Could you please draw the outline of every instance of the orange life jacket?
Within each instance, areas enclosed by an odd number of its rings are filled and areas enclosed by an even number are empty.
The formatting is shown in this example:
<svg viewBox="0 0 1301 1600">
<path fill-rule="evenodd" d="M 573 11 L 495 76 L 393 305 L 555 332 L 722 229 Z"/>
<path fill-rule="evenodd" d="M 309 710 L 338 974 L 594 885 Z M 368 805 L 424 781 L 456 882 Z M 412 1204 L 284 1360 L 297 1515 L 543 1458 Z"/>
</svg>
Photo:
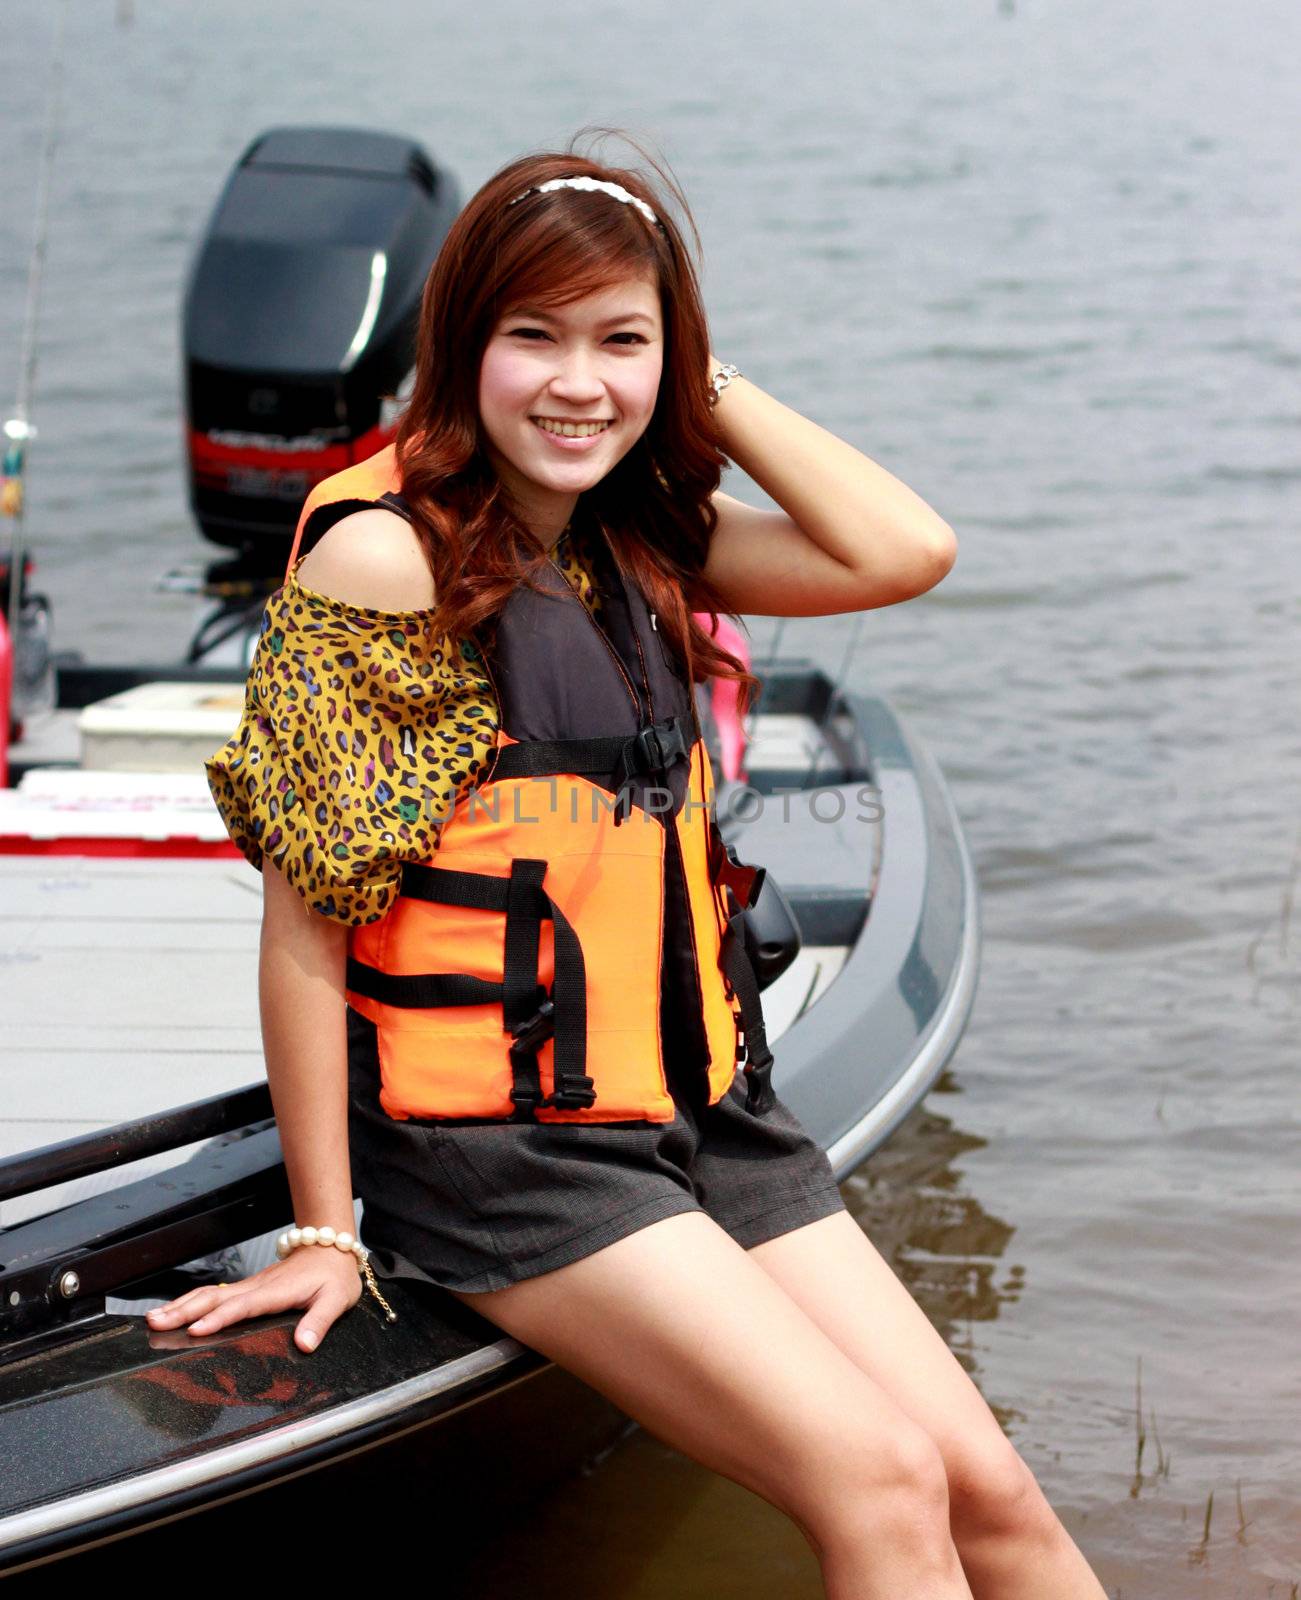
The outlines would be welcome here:
<svg viewBox="0 0 1301 1600">
<path fill-rule="evenodd" d="M 400 891 L 383 919 L 348 931 L 346 1001 L 376 1025 L 382 1106 L 391 1117 L 555 1122 L 668 1121 L 677 1113 L 666 1075 L 666 1058 L 687 1071 L 712 1105 L 727 1092 L 744 1062 L 748 1110 L 763 1116 L 774 1104 L 758 984 L 744 945 L 741 917 L 757 897 L 764 870 L 740 863 L 716 827 L 713 774 L 685 667 L 668 647 L 641 592 L 622 575 L 603 536 L 598 540 L 603 620 L 599 624 L 554 561 L 541 578 L 542 593 L 520 583 L 498 616 L 494 642 L 482 658 L 497 699 L 498 731 L 492 765 L 454 807 L 428 860 L 403 863 Z M 379 504 L 408 516 L 392 445 L 315 486 L 300 515 L 290 566 L 304 537 L 357 508 Z"/>
</svg>

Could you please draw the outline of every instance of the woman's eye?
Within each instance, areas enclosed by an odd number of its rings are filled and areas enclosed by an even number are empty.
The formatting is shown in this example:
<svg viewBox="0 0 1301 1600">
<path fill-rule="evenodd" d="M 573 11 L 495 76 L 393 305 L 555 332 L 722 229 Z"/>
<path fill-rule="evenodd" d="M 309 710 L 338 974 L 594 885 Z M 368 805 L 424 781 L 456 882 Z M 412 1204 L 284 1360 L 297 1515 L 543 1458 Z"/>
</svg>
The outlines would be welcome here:
<svg viewBox="0 0 1301 1600">
<path fill-rule="evenodd" d="M 528 338 L 534 335 L 544 338 L 551 337 L 546 331 L 538 328 L 521 327 L 510 330 L 510 336 L 516 336 Z M 643 335 L 631 331 L 627 331 L 614 334 L 609 337 L 614 340 L 627 341 L 644 344 L 648 342 Z"/>
</svg>

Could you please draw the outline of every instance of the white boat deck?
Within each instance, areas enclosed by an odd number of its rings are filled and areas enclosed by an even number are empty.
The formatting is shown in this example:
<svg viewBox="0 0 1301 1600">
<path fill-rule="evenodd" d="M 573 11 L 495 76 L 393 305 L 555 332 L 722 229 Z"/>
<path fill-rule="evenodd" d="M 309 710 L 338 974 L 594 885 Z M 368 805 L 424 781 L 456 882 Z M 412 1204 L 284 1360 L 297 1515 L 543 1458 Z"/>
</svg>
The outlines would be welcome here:
<svg viewBox="0 0 1301 1600">
<path fill-rule="evenodd" d="M 264 1079 L 257 997 L 257 965 L 261 901 L 261 876 L 241 858 L 206 860 L 0 855 L 0 899 L 5 911 L 0 939 L 0 1004 L 5 1020 L 0 1056 L 0 1154 L 16 1153 Z M 50 1190 L 39 1207 L 7 1202 L 0 1220 L 5 1226 L 36 1209 L 47 1209 L 60 1191 Z M 148 1169 L 133 1164 L 131 1176 Z"/>
</svg>

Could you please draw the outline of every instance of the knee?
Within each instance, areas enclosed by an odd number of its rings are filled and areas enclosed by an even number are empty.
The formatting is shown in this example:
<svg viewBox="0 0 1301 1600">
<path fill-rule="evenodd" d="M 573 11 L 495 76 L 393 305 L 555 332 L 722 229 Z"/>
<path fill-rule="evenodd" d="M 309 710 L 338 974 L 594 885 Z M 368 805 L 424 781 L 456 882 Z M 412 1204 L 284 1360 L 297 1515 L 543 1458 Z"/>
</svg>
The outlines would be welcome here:
<svg viewBox="0 0 1301 1600">
<path fill-rule="evenodd" d="M 819 1546 L 844 1547 L 883 1542 L 923 1557 L 928 1551 L 940 1557 L 950 1542 L 948 1481 L 942 1454 L 930 1435 L 913 1423 L 896 1426 L 885 1439 L 876 1434 L 867 1449 L 861 1445 L 843 1452 L 833 1490 L 826 1497 L 816 1533 Z"/>
<path fill-rule="evenodd" d="M 987 1538 L 1032 1543 L 1050 1543 L 1057 1535 L 1059 1524 L 1032 1472 L 1009 1441 L 1000 1438 L 987 1445 L 955 1447 L 947 1459 L 950 1518 L 955 1542 Z"/>
</svg>

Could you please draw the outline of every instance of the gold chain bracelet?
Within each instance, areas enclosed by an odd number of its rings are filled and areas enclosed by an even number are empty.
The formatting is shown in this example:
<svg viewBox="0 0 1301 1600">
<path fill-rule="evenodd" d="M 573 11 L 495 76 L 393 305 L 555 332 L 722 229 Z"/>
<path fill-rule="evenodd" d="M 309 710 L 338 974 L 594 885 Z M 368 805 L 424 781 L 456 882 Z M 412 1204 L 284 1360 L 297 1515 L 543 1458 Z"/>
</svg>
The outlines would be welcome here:
<svg viewBox="0 0 1301 1600">
<path fill-rule="evenodd" d="M 368 1260 L 362 1260 L 360 1264 L 370 1291 L 384 1309 L 387 1321 L 392 1322 L 397 1321 L 397 1314 L 383 1297 L 378 1288 L 373 1271 Z"/>
</svg>

